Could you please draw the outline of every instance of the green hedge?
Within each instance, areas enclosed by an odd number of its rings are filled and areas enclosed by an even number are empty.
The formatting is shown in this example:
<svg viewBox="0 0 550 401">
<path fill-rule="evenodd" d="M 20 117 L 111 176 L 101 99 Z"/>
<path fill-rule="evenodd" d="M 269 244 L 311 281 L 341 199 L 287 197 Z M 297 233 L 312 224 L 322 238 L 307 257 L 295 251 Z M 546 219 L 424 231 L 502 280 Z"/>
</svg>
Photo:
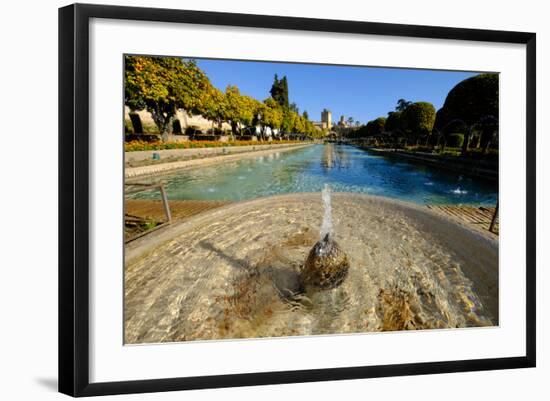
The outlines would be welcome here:
<svg viewBox="0 0 550 401">
<path fill-rule="evenodd" d="M 454 147 L 458 148 L 462 147 L 464 140 L 464 134 L 457 133 L 453 133 L 448 136 L 446 144 L 449 147 Z"/>
</svg>

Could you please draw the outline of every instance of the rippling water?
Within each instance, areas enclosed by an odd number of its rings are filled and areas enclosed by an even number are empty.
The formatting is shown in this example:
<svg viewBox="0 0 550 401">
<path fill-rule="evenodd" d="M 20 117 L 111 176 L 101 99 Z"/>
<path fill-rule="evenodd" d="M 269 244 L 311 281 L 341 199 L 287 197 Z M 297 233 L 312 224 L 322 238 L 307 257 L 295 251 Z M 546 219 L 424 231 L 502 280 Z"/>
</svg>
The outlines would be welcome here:
<svg viewBox="0 0 550 401">
<path fill-rule="evenodd" d="M 325 184 L 329 184 L 334 192 L 353 192 L 384 196 L 424 204 L 461 204 L 494 205 L 498 197 L 498 189 L 497 184 L 471 178 L 455 173 L 446 172 L 420 165 L 381 156 L 351 146 L 327 144 L 311 146 L 297 150 L 244 159 L 239 161 L 202 167 L 170 174 L 164 177 L 169 198 L 176 200 L 242 200 L 278 194 L 302 192 L 320 192 Z M 137 193 L 134 198 L 158 198 L 158 191 Z"/>
<path fill-rule="evenodd" d="M 498 325 L 498 245 L 494 240 L 470 234 L 462 227 L 440 218 L 424 207 L 354 194 L 334 194 L 332 202 L 334 236 L 350 262 L 349 272 L 343 283 L 335 289 L 325 290 L 310 287 L 301 277 L 304 262 L 310 249 L 319 238 L 319 230 L 324 212 L 320 193 L 288 195 L 234 204 L 215 213 L 204 215 L 167 242 L 127 266 L 125 272 L 125 343 L 140 343 L 306 335 L 489 326 Z"/>
</svg>

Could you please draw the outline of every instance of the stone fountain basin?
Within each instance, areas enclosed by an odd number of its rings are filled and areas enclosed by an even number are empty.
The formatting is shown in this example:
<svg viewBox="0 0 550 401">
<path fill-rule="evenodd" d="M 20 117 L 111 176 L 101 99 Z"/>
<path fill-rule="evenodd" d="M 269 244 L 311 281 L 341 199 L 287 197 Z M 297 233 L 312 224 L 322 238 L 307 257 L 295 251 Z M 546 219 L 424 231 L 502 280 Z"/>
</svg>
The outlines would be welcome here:
<svg viewBox="0 0 550 401">
<path fill-rule="evenodd" d="M 349 258 L 350 266 L 348 276 L 342 285 L 335 289 L 323 291 L 300 287 L 300 271 L 310 249 L 319 239 L 319 229 L 323 216 L 321 193 L 303 193 L 269 197 L 233 204 L 202 214 L 136 241 L 126 248 L 125 285 L 125 343 L 141 343 L 367 332 L 377 331 L 491 326 L 498 325 L 498 240 L 459 224 L 422 206 L 380 197 L 347 193 L 332 194 L 333 235 Z"/>
</svg>

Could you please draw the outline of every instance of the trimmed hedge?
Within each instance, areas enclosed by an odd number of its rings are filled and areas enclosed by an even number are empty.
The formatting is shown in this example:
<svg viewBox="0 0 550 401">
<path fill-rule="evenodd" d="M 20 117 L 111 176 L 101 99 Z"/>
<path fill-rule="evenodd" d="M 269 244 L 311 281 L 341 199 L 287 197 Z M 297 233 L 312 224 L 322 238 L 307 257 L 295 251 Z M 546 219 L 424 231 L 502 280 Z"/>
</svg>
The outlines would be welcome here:
<svg viewBox="0 0 550 401">
<path fill-rule="evenodd" d="M 449 147 L 459 148 L 462 147 L 464 140 L 464 134 L 458 133 L 453 133 L 448 136 L 446 144 Z"/>
</svg>

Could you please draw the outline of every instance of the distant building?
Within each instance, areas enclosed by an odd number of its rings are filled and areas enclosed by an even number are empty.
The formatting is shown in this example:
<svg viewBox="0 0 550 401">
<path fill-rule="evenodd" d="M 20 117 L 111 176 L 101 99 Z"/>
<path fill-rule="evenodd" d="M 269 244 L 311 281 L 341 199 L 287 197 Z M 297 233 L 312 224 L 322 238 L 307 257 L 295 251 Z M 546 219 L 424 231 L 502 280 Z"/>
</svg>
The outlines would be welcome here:
<svg viewBox="0 0 550 401">
<path fill-rule="evenodd" d="M 331 130 L 332 128 L 332 116 L 331 111 L 327 109 L 323 109 L 321 113 L 321 121 L 314 121 L 313 123 L 316 128 L 321 131 L 327 130 Z"/>
<path fill-rule="evenodd" d="M 333 129 L 339 136 L 346 135 L 352 130 L 356 128 L 355 127 L 347 121 L 344 115 L 341 115 L 339 119 L 337 125 L 336 123 Z"/>
<path fill-rule="evenodd" d="M 323 109 L 322 113 L 321 114 L 321 122 L 323 123 L 324 127 L 325 128 L 330 130 L 332 127 L 332 115 L 330 111 L 331 110 Z"/>
</svg>

